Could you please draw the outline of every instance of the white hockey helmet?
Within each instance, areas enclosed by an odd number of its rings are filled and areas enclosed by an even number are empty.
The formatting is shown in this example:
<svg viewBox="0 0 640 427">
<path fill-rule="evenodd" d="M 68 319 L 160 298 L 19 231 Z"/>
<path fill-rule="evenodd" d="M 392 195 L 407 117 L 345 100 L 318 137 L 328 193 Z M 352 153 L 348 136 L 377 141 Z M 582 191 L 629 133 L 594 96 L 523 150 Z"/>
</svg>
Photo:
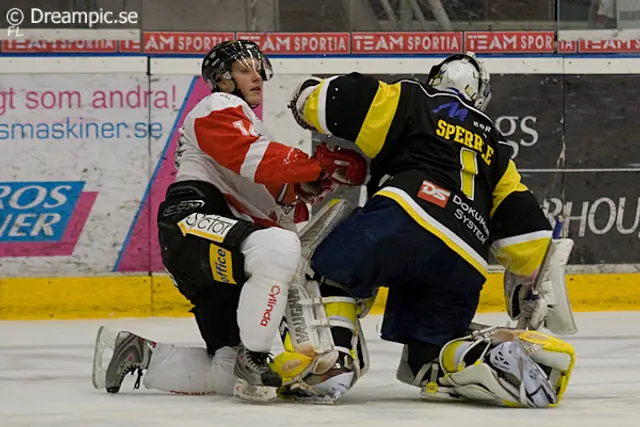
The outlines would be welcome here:
<svg viewBox="0 0 640 427">
<path fill-rule="evenodd" d="M 447 58 L 439 64 L 432 67 L 427 82 L 428 85 L 438 90 L 452 92 L 468 101 L 475 107 L 483 111 L 485 110 L 491 98 L 490 81 L 490 76 L 482 64 L 476 57 L 474 53 L 469 52 L 462 54 L 456 54 Z"/>
</svg>

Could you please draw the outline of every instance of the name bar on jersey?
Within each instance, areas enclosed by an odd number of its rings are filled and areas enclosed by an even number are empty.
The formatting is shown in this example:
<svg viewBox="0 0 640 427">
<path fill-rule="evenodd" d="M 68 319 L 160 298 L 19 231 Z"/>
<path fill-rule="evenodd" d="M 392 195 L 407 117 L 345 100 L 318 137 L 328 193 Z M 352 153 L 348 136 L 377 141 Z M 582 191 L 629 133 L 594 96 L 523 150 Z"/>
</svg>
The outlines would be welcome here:
<svg viewBox="0 0 640 427">
<path fill-rule="evenodd" d="M 371 32 L 297 33 L 199 32 L 144 32 L 140 41 L 80 40 L 45 41 L 20 38 L 2 41 L 1 53 L 139 53 L 153 55 L 173 54 L 180 55 L 203 55 L 219 42 L 236 38 L 255 40 L 268 55 L 352 55 L 385 54 L 443 55 L 471 51 L 481 54 L 514 54 L 533 53 L 537 54 L 596 53 L 640 53 L 640 40 L 603 40 L 557 41 L 554 31 L 518 31 L 416 32 Z"/>
</svg>

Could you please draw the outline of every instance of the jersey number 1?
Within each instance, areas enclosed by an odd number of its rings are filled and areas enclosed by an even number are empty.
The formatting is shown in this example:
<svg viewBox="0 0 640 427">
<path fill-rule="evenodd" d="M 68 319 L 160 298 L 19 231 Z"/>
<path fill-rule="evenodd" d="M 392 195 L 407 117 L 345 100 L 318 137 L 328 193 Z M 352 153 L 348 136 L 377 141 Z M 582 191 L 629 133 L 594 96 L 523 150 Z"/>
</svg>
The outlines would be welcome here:
<svg viewBox="0 0 640 427">
<path fill-rule="evenodd" d="M 460 154 L 461 168 L 460 177 L 461 175 L 461 190 L 469 199 L 473 200 L 475 191 L 475 177 L 478 173 L 477 152 L 466 148 L 461 148 Z"/>
</svg>

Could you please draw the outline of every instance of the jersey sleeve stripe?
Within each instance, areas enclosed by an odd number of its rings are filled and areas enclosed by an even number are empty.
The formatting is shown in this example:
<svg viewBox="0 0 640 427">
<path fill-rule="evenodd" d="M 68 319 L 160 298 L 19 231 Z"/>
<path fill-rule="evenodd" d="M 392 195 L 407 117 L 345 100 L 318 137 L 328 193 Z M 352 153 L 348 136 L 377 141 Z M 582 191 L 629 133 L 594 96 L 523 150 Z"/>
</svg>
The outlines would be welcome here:
<svg viewBox="0 0 640 427">
<path fill-rule="evenodd" d="M 552 235 L 552 230 L 542 230 L 528 233 L 500 239 L 495 241 L 493 244 L 497 248 L 509 246 L 517 244 L 529 242 L 540 239 L 550 239 Z"/>
<path fill-rule="evenodd" d="M 390 85 L 383 82 L 378 82 L 379 86 L 355 141 L 357 146 L 370 158 L 375 158 L 382 149 L 387 137 L 389 130 L 394 119 L 399 102 L 401 93 L 401 84 L 398 83 Z"/>
<path fill-rule="evenodd" d="M 525 276 L 532 276 L 541 265 L 552 235 L 551 231 L 540 231 L 498 240 L 492 246 L 492 251 L 497 261 L 509 271 L 516 275 Z"/>
<path fill-rule="evenodd" d="M 249 134 L 251 123 L 239 106 L 213 110 L 207 116 L 199 117 L 194 120 L 194 130 L 199 148 L 206 153 L 222 166 L 236 173 L 240 173 L 241 168 L 249 147 L 259 136 Z"/>
<path fill-rule="evenodd" d="M 500 179 L 493 191 L 493 199 L 492 208 L 490 212 L 490 217 L 492 217 L 502 202 L 511 194 L 515 192 L 519 192 L 528 191 L 528 189 L 521 181 L 521 177 L 515 166 L 514 160 L 509 160 L 506 170 Z"/>
<path fill-rule="evenodd" d="M 257 170 L 264 157 L 270 142 L 270 141 L 262 137 L 250 145 L 240 169 L 240 175 L 255 182 L 255 178 Z"/>
</svg>

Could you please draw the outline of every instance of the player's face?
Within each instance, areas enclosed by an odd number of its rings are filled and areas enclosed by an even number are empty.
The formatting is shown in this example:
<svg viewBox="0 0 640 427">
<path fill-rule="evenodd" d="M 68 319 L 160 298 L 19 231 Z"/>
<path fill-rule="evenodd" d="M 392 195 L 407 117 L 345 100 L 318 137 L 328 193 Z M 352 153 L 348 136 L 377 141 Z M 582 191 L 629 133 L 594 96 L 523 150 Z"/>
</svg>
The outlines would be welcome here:
<svg viewBox="0 0 640 427">
<path fill-rule="evenodd" d="M 263 81 L 260 72 L 262 64 L 256 59 L 248 58 L 243 60 L 235 61 L 232 65 L 231 74 L 243 96 L 246 102 L 250 105 L 259 105 L 262 101 Z"/>
</svg>

